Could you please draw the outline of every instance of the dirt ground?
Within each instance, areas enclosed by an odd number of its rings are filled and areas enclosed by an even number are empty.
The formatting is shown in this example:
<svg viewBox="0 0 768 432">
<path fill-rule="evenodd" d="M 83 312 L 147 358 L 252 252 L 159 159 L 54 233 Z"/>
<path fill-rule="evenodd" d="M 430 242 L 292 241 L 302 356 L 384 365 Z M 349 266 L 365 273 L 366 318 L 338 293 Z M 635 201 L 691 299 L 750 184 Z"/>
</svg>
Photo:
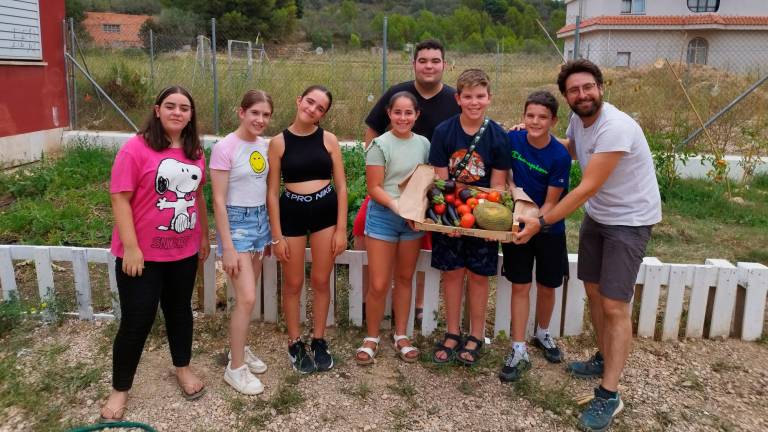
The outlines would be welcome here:
<svg viewBox="0 0 768 432">
<path fill-rule="evenodd" d="M 285 350 L 286 336 L 273 324 L 253 323 L 250 338 L 253 349 L 270 367 L 261 378 L 267 389 L 262 395 L 251 397 L 239 395 L 222 380 L 224 354 L 228 339 L 225 317 L 197 317 L 192 367 L 205 379 L 209 393 L 195 403 L 183 400 L 176 385 L 162 326 L 155 328 L 145 349 L 128 406 L 127 419 L 150 424 L 159 431 L 219 431 L 242 430 L 293 431 L 313 430 L 336 431 L 470 430 L 474 431 L 509 430 L 574 430 L 579 409 L 573 398 L 590 391 L 598 382 L 573 379 L 564 374 L 563 366 L 548 364 L 538 352 L 532 351 L 533 368 L 524 380 L 514 385 L 500 383 L 496 375 L 510 342 L 496 339 L 486 350 L 479 365 L 471 369 L 457 366 L 437 367 L 428 362 L 429 340 L 419 339 L 425 359 L 413 365 L 398 361 L 390 344 L 383 343 L 375 366 L 359 368 L 351 358 L 362 337 L 358 329 L 331 329 L 328 337 L 337 365 L 333 371 L 300 377 L 290 369 Z M 736 341 L 688 340 L 671 343 L 637 339 L 622 381 L 626 409 L 612 426 L 613 431 L 703 431 L 768 430 L 768 344 Z M 59 429 L 96 422 L 99 408 L 111 385 L 111 340 L 115 331 L 115 323 L 68 320 L 58 327 L 38 325 L 26 335 L 27 347 L 4 339 L 1 356 L 16 355 L 16 368 L 23 377 L 17 379 L 37 387 L 49 375 L 40 371 L 41 366 L 60 376 L 47 398 L 49 404 L 59 404 Z M 19 406 L 0 404 L 0 431 L 41 430 L 34 412 Z M 584 358 L 591 354 L 590 336 L 560 339 L 567 359 Z M 98 373 L 90 382 L 71 372 L 58 372 L 74 365 L 85 374 Z M 74 388 L 68 397 L 56 397 L 59 387 Z M 0 383 L 0 392 L 12 391 L 14 387 Z"/>
</svg>

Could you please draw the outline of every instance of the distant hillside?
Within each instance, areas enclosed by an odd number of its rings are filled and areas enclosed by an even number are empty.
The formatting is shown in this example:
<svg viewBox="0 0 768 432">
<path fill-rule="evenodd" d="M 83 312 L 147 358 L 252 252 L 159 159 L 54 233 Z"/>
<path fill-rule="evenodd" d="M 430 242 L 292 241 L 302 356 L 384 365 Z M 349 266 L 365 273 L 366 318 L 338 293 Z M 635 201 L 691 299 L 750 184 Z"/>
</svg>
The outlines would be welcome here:
<svg viewBox="0 0 768 432">
<path fill-rule="evenodd" d="M 273 43 L 309 41 L 315 46 L 345 46 L 356 48 L 382 45 L 383 16 L 388 18 L 388 46 L 399 50 L 406 44 L 429 38 L 441 40 L 450 49 L 471 52 L 495 51 L 499 44 L 508 52 L 521 50 L 531 52 L 550 50 L 546 36 L 535 20 L 539 19 L 551 35 L 565 23 L 565 7 L 562 1 L 544 0 L 319 0 L 263 0 L 253 1 L 229 0 L 66 0 L 68 15 L 79 21 L 84 10 L 93 10 L 155 15 L 153 21 L 148 24 L 157 34 L 195 35 L 209 26 L 209 18 L 216 18 L 219 39 L 255 40 L 257 35 Z"/>
<path fill-rule="evenodd" d="M 546 49 L 546 36 L 536 23 L 536 19 L 540 19 L 551 35 L 565 23 L 565 6 L 561 1 L 541 0 L 421 0 L 410 1 L 396 0 L 379 1 L 365 0 L 360 1 L 346 0 L 301 0 L 302 15 L 299 25 L 313 45 L 326 47 L 331 44 L 357 46 L 381 45 L 384 13 L 388 18 L 388 44 L 397 50 L 405 44 L 431 37 L 439 39 L 452 49 L 475 52 L 494 51 L 498 43 L 502 43 L 507 51 L 521 50 L 536 51 Z"/>
</svg>

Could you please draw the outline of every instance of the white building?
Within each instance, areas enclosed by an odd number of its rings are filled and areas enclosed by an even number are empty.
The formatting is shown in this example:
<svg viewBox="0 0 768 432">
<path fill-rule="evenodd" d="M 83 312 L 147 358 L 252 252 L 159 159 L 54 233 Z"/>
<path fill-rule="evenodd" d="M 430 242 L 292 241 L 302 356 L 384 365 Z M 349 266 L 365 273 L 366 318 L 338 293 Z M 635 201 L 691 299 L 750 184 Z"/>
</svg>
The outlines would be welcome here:
<svg viewBox="0 0 768 432">
<path fill-rule="evenodd" d="M 738 73 L 755 72 L 761 75 L 768 71 L 768 0 L 565 0 L 567 11 L 566 25 L 558 31 L 557 37 L 564 40 L 565 52 L 570 59 L 574 58 L 574 48 L 576 37 L 576 21 L 579 16 L 579 55 L 606 67 L 632 67 L 654 63 L 659 59 L 667 58 L 672 62 L 685 62 L 693 64 L 703 64 Z"/>
</svg>

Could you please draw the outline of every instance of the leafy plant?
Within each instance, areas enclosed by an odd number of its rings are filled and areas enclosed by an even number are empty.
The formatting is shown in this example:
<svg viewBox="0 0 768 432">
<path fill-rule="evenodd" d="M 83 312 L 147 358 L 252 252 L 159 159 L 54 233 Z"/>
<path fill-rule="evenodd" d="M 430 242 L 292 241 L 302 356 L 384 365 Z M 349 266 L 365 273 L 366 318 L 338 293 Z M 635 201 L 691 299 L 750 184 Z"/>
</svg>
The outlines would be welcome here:
<svg viewBox="0 0 768 432">
<path fill-rule="evenodd" d="M 0 338 L 4 337 L 7 334 L 19 325 L 24 317 L 25 308 L 15 294 L 8 300 L 0 301 Z"/>
<path fill-rule="evenodd" d="M 149 85 L 148 78 L 121 61 L 112 64 L 107 75 L 106 82 L 103 87 L 106 93 L 121 107 L 134 108 L 143 107 L 150 104 Z"/>
</svg>

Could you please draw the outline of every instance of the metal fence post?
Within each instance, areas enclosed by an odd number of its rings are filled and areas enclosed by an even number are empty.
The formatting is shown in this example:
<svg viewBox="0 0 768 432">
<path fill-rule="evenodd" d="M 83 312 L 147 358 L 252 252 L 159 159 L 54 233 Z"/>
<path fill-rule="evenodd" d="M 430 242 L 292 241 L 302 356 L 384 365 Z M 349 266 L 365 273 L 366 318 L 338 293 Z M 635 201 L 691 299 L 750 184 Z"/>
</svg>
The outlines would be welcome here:
<svg viewBox="0 0 768 432">
<path fill-rule="evenodd" d="M 72 123 L 70 125 L 71 129 L 75 129 L 77 124 L 77 87 L 74 70 L 74 65 L 71 70 L 72 90 L 72 104 L 71 119 Z M 74 22 L 73 18 L 69 18 L 69 25 L 71 41 L 70 47 L 71 51 L 72 58 L 76 58 L 75 45 L 75 37 Z"/>
<path fill-rule="evenodd" d="M 383 26 L 383 42 L 382 65 L 382 80 L 381 82 L 382 94 L 386 91 L 387 87 L 387 44 L 388 22 L 388 17 L 384 15 Z"/>
<path fill-rule="evenodd" d="M 497 86 L 500 90 L 500 87 L 498 87 L 500 83 L 499 78 L 500 74 L 501 60 L 500 46 L 500 42 L 497 41 L 496 50 L 496 59 L 497 61 L 495 73 L 495 81 L 494 85 Z"/>
<path fill-rule="evenodd" d="M 153 31 L 150 27 L 149 31 L 150 53 L 150 78 L 149 87 L 153 95 L 154 93 L 154 38 Z"/>
<path fill-rule="evenodd" d="M 73 101 L 70 78 L 70 71 L 72 66 L 66 58 L 66 54 L 68 50 L 68 46 L 67 42 L 68 38 L 68 26 L 66 18 L 62 21 L 63 43 L 63 49 L 65 61 L 65 66 L 64 71 L 66 88 L 69 126 L 72 130 L 74 124 L 73 119 L 73 111 L 72 107 Z"/>
<path fill-rule="evenodd" d="M 581 18 L 582 8 L 582 4 L 579 0 L 578 12 L 576 17 L 574 35 L 574 51 L 572 60 L 576 60 L 576 59 L 580 58 L 579 52 L 580 50 L 580 37 L 579 30 Z"/>
<path fill-rule="evenodd" d="M 218 91 L 217 68 L 216 43 L 216 19 L 211 17 L 211 33 L 212 69 L 213 91 L 213 118 L 214 122 L 213 127 L 215 136 L 219 134 L 219 110 L 218 97 L 219 99 Z"/>
</svg>

